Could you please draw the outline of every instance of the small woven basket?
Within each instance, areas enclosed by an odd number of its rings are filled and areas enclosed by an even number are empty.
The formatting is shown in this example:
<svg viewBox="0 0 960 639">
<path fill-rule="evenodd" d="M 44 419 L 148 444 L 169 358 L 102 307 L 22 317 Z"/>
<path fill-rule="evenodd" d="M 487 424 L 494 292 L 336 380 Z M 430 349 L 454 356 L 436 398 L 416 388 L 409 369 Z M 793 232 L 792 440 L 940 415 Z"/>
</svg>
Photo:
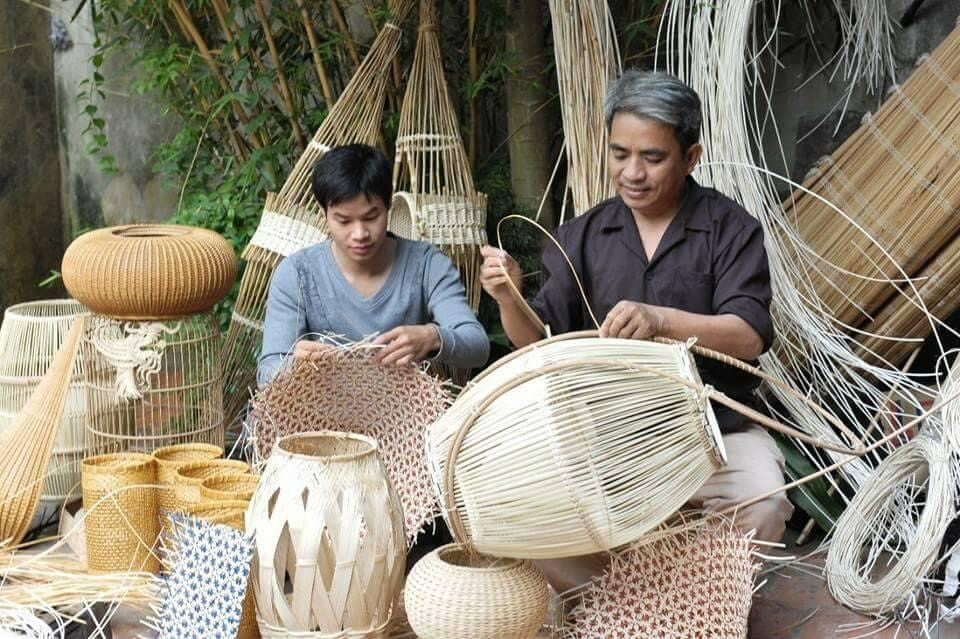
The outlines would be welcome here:
<svg viewBox="0 0 960 639">
<path fill-rule="evenodd" d="M 176 471 L 175 483 L 176 509 L 180 511 L 189 512 L 191 506 L 197 504 L 202 501 L 201 492 L 201 486 L 204 480 L 213 477 L 223 475 L 241 475 L 250 472 L 250 467 L 246 462 L 228 459 L 214 459 L 205 461 L 191 462 L 178 467 Z"/>
<path fill-rule="evenodd" d="M 200 493 L 203 501 L 228 501 L 239 500 L 245 502 L 249 502 L 259 482 L 259 477 L 251 474 L 243 475 L 219 475 L 205 479 L 201 482 Z"/>
<path fill-rule="evenodd" d="M 433 551 L 418 562 L 408 576 L 403 598 L 409 624 L 420 639 L 527 639 L 533 637 L 541 628 L 549 603 L 548 587 L 543 575 L 529 562 L 512 559 L 502 559 L 472 553 L 459 544 L 450 544 Z"/>
<path fill-rule="evenodd" d="M 154 549 L 159 532 L 156 483 L 156 463 L 150 456 L 138 453 L 114 453 L 84 459 L 82 463 L 82 482 L 83 502 L 86 513 L 85 528 L 88 568 L 91 573 L 140 571 L 159 572 L 160 564 Z"/>
<path fill-rule="evenodd" d="M 93 311 L 117 319 L 157 320 L 174 318 L 207 311 L 225 296 L 236 279 L 237 261 L 232 248 L 225 239 L 213 231 L 182 225 L 126 225 L 96 230 L 83 234 L 70 245 L 64 254 L 62 269 L 64 283 L 70 294 Z"/>
<path fill-rule="evenodd" d="M 215 460 L 224 454 L 223 448 L 212 444 L 196 443 L 174 444 L 154 450 L 152 455 L 157 464 L 158 496 L 158 508 L 161 515 L 162 528 L 167 529 L 167 514 L 176 510 L 176 472 L 179 467 L 192 462 Z"/>
</svg>

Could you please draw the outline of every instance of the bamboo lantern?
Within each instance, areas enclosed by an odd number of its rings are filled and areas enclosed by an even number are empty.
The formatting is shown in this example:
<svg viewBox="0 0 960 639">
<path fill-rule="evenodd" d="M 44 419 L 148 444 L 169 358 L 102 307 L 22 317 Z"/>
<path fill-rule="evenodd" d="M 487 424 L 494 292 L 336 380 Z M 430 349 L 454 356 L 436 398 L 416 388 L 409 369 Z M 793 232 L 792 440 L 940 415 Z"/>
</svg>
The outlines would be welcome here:
<svg viewBox="0 0 960 639">
<path fill-rule="evenodd" d="M 418 561 L 409 574 L 404 592 L 404 604 L 410 626 L 420 639 L 531 639 L 540 629 L 548 609 L 549 591 L 545 578 L 530 562 L 479 555 L 459 545 L 453 544 L 437 549 Z"/>
<path fill-rule="evenodd" d="M 427 453 L 450 527 L 458 541 L 471 543 L 478 552 L 498 556 L 536 559 L 583 555 L 603 551 L 634 541 L 678 510 L 726 460 L 714 413 L 703 393 L 692 355 L 684 344 L 667 344 L 621 339 L 599 339 L 566 335 L 536 344 L 497 362 L 474 380 L 427 433 Z"/>
<path fill-rule="evenodd" d="M 81 361 L 90 417 L 88 426 L 95 447 L 102 451 L 131 450 L 149 453 L 169 444 L 197 442 L 223 446 L 222 397 L 219 326 L 215 316 L 211 313 L 162 322 L 124 322 L 100 316 L 92 316 L 84 341 Z"/>
<path fill-rule="evenodd" d="M 376 144 L 380 131 L 386 85 L 391 65 L 400 46 L 402 33 L 400 26 L 415 6 L 415 0 L 389 0 L 390 17 L 378 34 L 364 59 L 297 162 L 278 194 L 268 194 L 262 218 L 254 236 L 242 255 L 246 265 L 223 351 L 226 398 L 224 426 L 230 427 L 243 410 L 255 379 L 256 356 L 261 344 L 266 301 L 272 275 L 280 261 L 297 250 L 322 241 L 326 234 L 323 212 L 312 196 L 311 181 L 313 165 L 329 148 L 352 143 Z"/>
<path fill-rule="evenodd" d="M 0 330 L 0 433 L 10 426 L 46 373 L 77 315 L 87 311 L 80 303 L 71 299 L 28 302 L 8 307 L 4 313 L 4 320 Z M 89 444 L 85 428 L 86 406 L 84 391 L 79 381 L 79 366 L 74 364 L 74 376 L 69 388 L 60 424 L 58 428 L 41 501 L 60 502 L 80 496 L 80 462 L 87 453 Z"/>
<path fill-rule="evenodd" d="M 378 455 L 376 442 L 366 436 L 321 431 L 289 436 L 279 440 L 266 466 L 258 488 L 246 513 L 247 532 L 254 534 L 253 582 L 262 637 L 385 637 L 403 582 L 406 549 L 401 506 Z"/>
<path fill-rule="evenodd" d="M 192 507 L 202 501 L 201 486 L 205 479 L 220 476 L 244 475 L 251 469 L 247 463 L 239 460 L 225 459 L 213 459 L 187 463 L 177 467 L 175 477 L 175 484 L 176 510 L 186 512 Z"/>
<path fill-rule="evenodd" d="M 83 460 L 82 480 L 84 508 L 86 512 L 85 530 L 88 565 L 90 573 L 143 571 L 157 573 L 161 566 L 154 549 L 160 531 L 156 495 L 156 463 L 149 455 L 125 452 L 102 455 Z"/>
</svg>

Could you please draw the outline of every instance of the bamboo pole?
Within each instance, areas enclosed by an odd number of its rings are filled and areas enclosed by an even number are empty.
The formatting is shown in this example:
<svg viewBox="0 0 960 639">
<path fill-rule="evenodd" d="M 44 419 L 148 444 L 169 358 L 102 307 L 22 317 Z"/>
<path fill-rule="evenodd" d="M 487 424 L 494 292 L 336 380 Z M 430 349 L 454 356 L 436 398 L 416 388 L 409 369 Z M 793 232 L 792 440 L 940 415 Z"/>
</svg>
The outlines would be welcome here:
<svg viewBox="0 0 960 639">
<path fill-rule="evenodd" d="M 332 108 L 335 100 L 326 69 L 320 54 L 318 40 L 307 9 L 303 0 L 297 0 L 302 22 L 309 42 L 316 72 L 321 85 L 322 92 L 328 108 Z"/>
<path fill-rule="evenodd" d="M 297 119 L 297 114 L 292 95 L 279 55 L 266 12 L 261 0 L 254 0 L 254 7 L 262 27 L 270 55 L 276 69 L 277 79 L 283 101 L 287 109 L 287 116 L 297 141 L 298 149 L 302 152 L 306 147 L 306 142 L 304 134 Z"/>
</svg>

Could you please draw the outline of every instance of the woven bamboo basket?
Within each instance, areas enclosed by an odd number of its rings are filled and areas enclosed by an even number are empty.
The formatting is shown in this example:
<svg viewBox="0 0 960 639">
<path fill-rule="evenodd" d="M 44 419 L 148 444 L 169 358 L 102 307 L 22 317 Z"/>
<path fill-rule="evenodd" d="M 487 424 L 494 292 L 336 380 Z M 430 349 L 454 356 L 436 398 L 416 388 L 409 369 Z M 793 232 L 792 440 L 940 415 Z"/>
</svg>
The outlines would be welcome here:
<svg viewBox="0 0 960 639">
<path fill-rule="evenodd" d="M 179 225 L 127 225 L 95 230 L 82 235 L 70 245 L 64 255 L 62 269 L 64 283 L 70 294 L 94 312 L 118 319 L 141 320 L 168 319 L 208 311 L 227 294 L 236 279 L 237 265 L 233 249 L 223 237 L 209 230 Z"/>
<path fill-rule="evenodd" d="M 549 595 L 547 583 L 542 574 L 529 562 L 478 555 L 457 544 L 451 544 L 433 551 L 416 563 L 408 576 L 404 592 L 404 604 L 410 626 L 420 639 L 528 639 L 535 636 L 540 629 L 548 609 Z"/>
<path fill-rule="evenodd" d="M 73 325 L 43 378 L 19 413 L 13 424 L 0 435 L 0 541 L 17 545 L 26 533 L 38 505 L 54 444 L 73 376 L 74 364 L 87 316 L 75 318 Z"/>
<path fill-rule="evenodd" d="M 157 464 L 158 496 L 158 508 L 161 519 L 161 526 L 164 531 L 169 527 L 168 515 L 176 510 L 176 474 L 179 467 L 189 463 L 217 459 L 223 456 L 224 452 L 223 448 L 212 444 L 196 443 L 170 445 L 155 450 L 152 455 Z"/>
<path fill-rule="evenodd" d="M 479 552 L 492 555 L 535 559 L 582 555 L 608 550 L 635 540 L 678 510 L 726 460 L 713 410 L 703 394 L 693 357 L 685 345 L 618 339 L 597 339 L 570 334 L 537 343 L 495 363 L 469 385 L 444 415 L 427 430 L 427 449 L 431 470 L 446 507 L 445 515 L 457 540 L 471 543 Z"/>
<path fill-rule="evenodd" d="M 86 512 L 85 535 L 89 572 L 96 573 L 138 571 L 159 572 L 160 564 L 154 550 L 159 533 L 156 484 L 157 470 L 155 460 L 146 454 L 128 453 L 107 454 L 84 459 L 82 466 L 83 503 Z"/>
<path fill-rule="evenodd" d="M 405 540 L 401 506 L 379 458 L 375 441 L 360 435 L 319 431 L 281 438 L 268 461 L 259 486 L 246 513 L 247 531 L 254 534 L 254 586 L 261 634 L 265 637 L 385 637 L 402 585 L 405 560 Z"/>
<path fill-rule="evenodd" d="M 69 299 L 30 302 L 7 307 L 0 331 L 0 433 L 12 424 L 47 371 L 70 329 L 74 319 L 86 310 L 80 303 Z M 79 379 L 79 367 L 75 363 L 73 375 L 55 440 L 46 480 L 40 501 L 60 502 L 80 496 L 80 463 L 90 446 L 84 425 L 87 413 L 84 391 Z"/>
<path fill-rule="evenodd" d="M 223 446 L 223 406 L 219 324 L 212 312 L 177 320 L 158 322 L 126 322 L 95 315 L 90 318 L 82 347 L 82 378 L 87 391 L 89 418 L 87 426 L 96 449 L 101 452 L 131 450 L 147 453 L 168 445 L 197 442 Z"/>
<path fill-rule="evenodd" d="M 205 501 L 233 501 L 237 500 L 248 502 L 252 497 L 259 482 L 259 477 L 251 474 L 243 475 L 219 475 L 207 478 L 202 481 L 200 488 L 201 499 Z"/>
<path fill-rule="evenodd" d="M 202 461 L 190 462 L 177 467 L 175 475 L 175 487 L 176 509 L 187 513 L 192 506 L 202 501 L 201 486 L 205 479 L 220 476 L 244 475 L 251 469 L 247 463 L 239 460 L 225 459 L 211 459 Z"/>
</svg>

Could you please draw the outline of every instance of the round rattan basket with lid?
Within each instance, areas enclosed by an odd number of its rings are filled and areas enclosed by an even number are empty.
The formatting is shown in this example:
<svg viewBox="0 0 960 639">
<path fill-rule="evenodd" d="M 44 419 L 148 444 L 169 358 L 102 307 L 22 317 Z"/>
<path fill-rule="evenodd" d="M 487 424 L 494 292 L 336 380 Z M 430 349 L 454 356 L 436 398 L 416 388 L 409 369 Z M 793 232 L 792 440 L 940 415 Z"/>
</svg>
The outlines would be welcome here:
<svg viewBox="0 0 960 639">
<path fill-rule="evenodd" d="M 70 294 L 94 312 L 117 319 L 144 320 L 170 319 L 208 310 L 224 297 L 234 283 L 237 271 L 236 257 L 230 244 L 217 233 L 204 229 L 180 225 L 125 225 L 91 231 L 77 238 L 68 248 L 64 255 L 62 269 L 64 283 Z"/>
</svg>

